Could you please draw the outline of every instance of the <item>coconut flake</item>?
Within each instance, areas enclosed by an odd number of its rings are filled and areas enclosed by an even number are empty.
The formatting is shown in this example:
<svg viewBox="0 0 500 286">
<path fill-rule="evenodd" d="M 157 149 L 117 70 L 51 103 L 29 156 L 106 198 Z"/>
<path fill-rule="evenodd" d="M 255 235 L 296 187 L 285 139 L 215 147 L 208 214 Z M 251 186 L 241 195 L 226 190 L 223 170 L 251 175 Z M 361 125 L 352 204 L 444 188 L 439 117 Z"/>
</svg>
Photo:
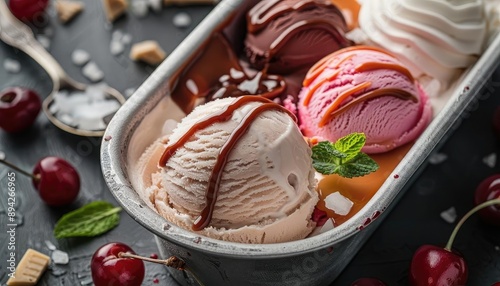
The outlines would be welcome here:
<svg viewBox="0 0 500 286">
<path fill-rule="evenodd" d="M 39 35 L 36 36 L 37 41 L 47 50 L 50 48 L 51 42 L 50 38 L 44 35 L 39 34 Z"/>
<path fill-rule="evenodd" d="M 488 167 L 493 168 L 495 167 L 497 159 L 497 157 L 496 153 L 493 153 L 483 158 L 483 163 L 487 165 Z"/>
<path fill-rule="evenodd" d="M 6 58 L 3 63 L 3 66 L 6 71 L 10 73 L 19 73 L 21 69 L 21 65 L 19 61 L 10 58 Z"/>
<path fill-rule="evenodd" d="M 147 0 L 149 7 L 151 7 L 152 10 L 156 12 L 161 12 L 162 10 L 162 0 Z"/>
<path fill-rule="evenodd" d="M 452 207 L 440 213 L 441 218 L 447 222 L 451 224 L 452 224 L 456 221 L 457 217 L 457 213 L 455 207 Z"/>
<path fill-rule="evenodd" d="M 82 66 L 90 61 L 90 57 L 89 53 L 85 51 L 80 49 L 77 49 L 72 52 L 71 57 L 73 63 L 78 66 Z"/>
<path fill-rule="evenodd" d="M 310 237 L 321 234 L 330 230 L 334 229 L 334 223 L 333 219 L 329 218 L 331 219 L 327 219 L 323 225 L 319 227 L 316 227 L 310 235 Z"/>
<path fill-rule="evenodd" d="M 53 251 L 51 255 L 52 261 L 56 264 L 60 264 L 65 265 L 69 263 L 69 257 L 67 253 L 63 251 L 57 249 Z"/>
<path fill-rule="evenodd" d="M 48 249 L 52 251 L 56 250 L 57 249 L 55 245 L 50 241 L 49 240 L 45 240 L 45 243 Z"/>
<path fill-rule="evenodd" d="M 135 0 L 131 2 L 131 10 L 133 14 L 139 18 L 142 18 L 148 15 L 148 3 L 144 0 Z"/>
<path fill-rule="evenodd" d="M 127 97 L 127 98 L 131 96 L 136 90 L 136 88 L 127 88 L 124 92 L 125 97 Z"/>
<path fill-rule="evenodd" d="M 173 25 L 179 28 L 185 28 L 191 25 L 192 20 L 190 15 L 188 13 L 184 12 L 180 12 L 173 16 Z"/>
<path fill-rule="evenodd" d="M 85 65 L 82 69 L 82 72 L 84 76 L 90 80 L 90 81 L 95 82 L 101 81 L 104 77 L 104 73 L 102 71 L 95 62 L 91 61 Z"/>
<path fill-rule="evenodd" d="M 433 165 L 437 165 L 442 163 L 447 160 L 448 156 L 446 154 L 440 153 L 433 153 L 429 158 L 429 163 Z"/>
<path fill-rule="evenodd" d="M 344 216 L 348 214 L 352 208 L 354 204 L 353 202 L 338 192 L 336 192 L 329 195 L 324 199 L 326 207 L 334 212 L 339 215 L 343 215 Z"/>
</svg>

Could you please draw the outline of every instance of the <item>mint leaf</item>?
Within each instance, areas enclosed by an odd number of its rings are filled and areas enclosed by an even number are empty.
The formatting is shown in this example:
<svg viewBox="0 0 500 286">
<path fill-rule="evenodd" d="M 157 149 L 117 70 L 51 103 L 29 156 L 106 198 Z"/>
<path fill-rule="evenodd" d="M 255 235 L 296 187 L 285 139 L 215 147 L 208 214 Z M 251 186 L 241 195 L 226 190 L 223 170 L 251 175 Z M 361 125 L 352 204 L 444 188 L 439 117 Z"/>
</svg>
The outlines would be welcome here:
<svg viewBox="0 0 500 286">
<path fill-rule="evenodd" d="M 121 207 L 115 207 L 110 203 L 103 201 L 94 201 L 78 209 L 68 213 L 61 217 L 61 219 L 57 222 L 54 231 L 55 238 L 82 237 L 93 237 L 105 233 L 118 225 L 120 217 L 118 213 L 121 211 Z"/>
<path fill-rule="evenodd" d="M 323 141 L 312 147 L 312 151 L 313 167 L 319 172 L 323 174 L 331 174 L 336 173 L 339 166 L 340 166 L 341 160 L 347 156 L 346 154 L 340 152 L 334 148 L 333 144 L 327 141 Z"/>
<path fill-rule="evenodd" d="M 348 178 L 358 177 L 366 175 L 377 170 L 379 166 L 376 162 L 367 155 L 361 152 L 361 150 L 367 140 L 363 133 L 353 133 L 340 139 L 333 144 L 327 141 L 320 142 L 316 145 L 312 147 L 312 151 L 313 167 L 320 173 L 325 175 L 336 174 Z"/>
<path fill-rule="evenodd" d="M 363 153 L 359 153 L 351 160 L 350 160 L 339 167 L 336 173 L 341 176 L 347 178 L 360 177 L 375 171 L 379 168 L 378 164 L 371 158 L 367 154 Z"/>
<path fill-rule="evenodd" d="M 345 160 L 349 160 L 353 158 L 360 153 L 366 141 L 366 136 L 362 133 L 352 133 L 348 135 L 339 139 L 335 142 L 334 146 L 337 150 L 346 154 L 347 156 Z"/>
</svg>

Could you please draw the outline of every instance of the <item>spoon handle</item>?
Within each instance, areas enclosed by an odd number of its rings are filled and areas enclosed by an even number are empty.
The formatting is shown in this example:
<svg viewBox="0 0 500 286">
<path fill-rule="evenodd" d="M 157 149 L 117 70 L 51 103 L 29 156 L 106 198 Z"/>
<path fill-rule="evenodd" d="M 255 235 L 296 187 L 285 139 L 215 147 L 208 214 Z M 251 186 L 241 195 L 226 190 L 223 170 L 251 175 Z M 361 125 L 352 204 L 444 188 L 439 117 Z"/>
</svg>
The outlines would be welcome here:
<svg viewBox="0 0 500 286">
<path fill-rule="evenodd" d="M 0 0 L 0 39 L 7 44 L 19 49 L 24 52 L 44 68 L 52 79 L 55 85 L 59 86 L 64 83 L 67 78 L 68 78 L 62 67 L 59 64 L 43 47 L 35 38 L 33 33 L 29 27 L 20 21 L 11 13 L 4 0 Z"/>
</svg>

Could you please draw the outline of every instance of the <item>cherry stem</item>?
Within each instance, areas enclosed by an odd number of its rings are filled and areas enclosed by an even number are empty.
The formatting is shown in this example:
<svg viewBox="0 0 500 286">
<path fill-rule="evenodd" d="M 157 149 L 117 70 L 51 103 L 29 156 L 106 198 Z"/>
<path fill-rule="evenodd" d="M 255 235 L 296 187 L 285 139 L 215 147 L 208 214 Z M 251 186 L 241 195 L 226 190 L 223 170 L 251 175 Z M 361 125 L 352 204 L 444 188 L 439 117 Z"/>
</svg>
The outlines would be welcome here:
<svg viewBox="0 0 500 286">
<path fill-rule="evenodd" d="M 118 258 L 130 258 L 137 259 L 145 261 L 164 265 L 168 267 L 171 267 L 178 270 L 190 272 L 195 279 L 198 284 L 202 286 L 204 285 L 196 274 L 192 271 L 186 267 L 186 263 L 182 260 L 175 256 L 172 256 L 165 260 L 156 259 L 144 257 L 129 253 L 123 252 L 118 253 Z"/>
<path fill-rule="evenodd" d="M 132 258 L 150 262 L 160 264 L 177 269 L 178 270 L 185 270 L 185 262 L 178 258 L 174 256 L 172 256 L 165 260 L 155 259 L 140 256 L 128 253 L 122 252 L 118 253 L 118 257 L 123 258 Z"/>
<path fill-rule="evenodd" d="M 39 180 L 40 179 L 39 176 L 37 176 L 31 173 L 27 172 L 23 170 L 11 163 L 3 159 L 0 159 L 0 163 L 5 165 L 12 169 L 13 169 L 18 172 L 29 177 L 30 177 L 35 180 Z"/>
<path fill-rule="evenodd" d="M 458 223 L 454 229 L 447 244 L 446 245 L 445 250 L 450 251 L 451 253 L 451 248 L 459 230 L 468 218 L 480 210 L 487 207 L 492 206 L 497 204 L 500 205 L 500 199 L 494 199 L 482 203 L 482 204 L 478 205 L 467 213 Z"/>
</svg>

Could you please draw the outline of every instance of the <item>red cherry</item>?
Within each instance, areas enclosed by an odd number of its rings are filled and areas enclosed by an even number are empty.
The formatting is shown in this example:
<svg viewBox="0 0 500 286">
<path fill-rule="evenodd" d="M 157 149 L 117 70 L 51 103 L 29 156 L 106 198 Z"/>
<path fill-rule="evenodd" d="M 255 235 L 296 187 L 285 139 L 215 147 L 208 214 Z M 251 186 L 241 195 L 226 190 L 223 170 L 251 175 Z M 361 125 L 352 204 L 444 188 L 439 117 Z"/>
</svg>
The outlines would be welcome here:
<svg viewBox="0 0 500 286">
<path fill-rule="evenodd" d="M 492 286 L 500 286 L 500 282 L 497 282 L 491 285 Z"/>
<path fill-rule="evenodd" d="M 43 15 L 43 14 L 48 5 L 49 0 L 9 0 L 9 7 L 13 15 L 20 20 L 25 21 L 32 21 L 38 17 Z"/>
<path fill-rule="evenodd" d="M 49 205 L 54 206 L 60 206 L 70 204 L 78 195 L 80 187 L 80 178 L 75 168 L 66 161 L 57 157 L 46 157 L 37 163 L 33 171 L 34 178 L 33 183 L 43 201 Z"/>
<path fill-rule="evenodd" d="M 144 264 L 142 260 L 130 258 L 121 258 L 117 256 L 121 252 L 135 254 L 135 252 L 128 246 L 122 243 L 113 242 L 103 245 L 95 252 L 91 260 L 91 268 L 92 278 L 95 286 L 140 286 L 144 278 L 145 272 Z"/>
<path fill-rule="evenodd" d="M 12 88 L 8 88 L 0 92 L 0 127 L 10 133 L 19 132 L 24 130 L 33 124 L 41 108 L 41 101 L 37 93 L 32 90 L 20 87 L 14 87 Z"/>
<path fill-rule="evenodd" d="M 468 274 L 467 266 L 463 257 L 455 253 L 440 247 L 429 245 L 424 245 L 417 250 L 412 258 L 410 270 L 410 285 L 417 286 L 443 286 L 466 285 Z"/>
<path fill-rule="evenodd" d="M 360 278 L 352 283 L 351 286 L 385 286 L 387 285 L 383 282 L 377 279 L 373 278 Z"/>
<path fill-rule="evenodd" d="M 496 174 L 487 178 L 480 183 L 477 188 L 475 192 L 475 204 L 478 205 L 486 201 L 491 200 L 495 198 L 500 198 L 500 174 Z M 500 226 L 500 205 L 494 205 L 483 209 L 478 212 L 481 219 L 488 223 L 496 226 Z"/>
</svg>

